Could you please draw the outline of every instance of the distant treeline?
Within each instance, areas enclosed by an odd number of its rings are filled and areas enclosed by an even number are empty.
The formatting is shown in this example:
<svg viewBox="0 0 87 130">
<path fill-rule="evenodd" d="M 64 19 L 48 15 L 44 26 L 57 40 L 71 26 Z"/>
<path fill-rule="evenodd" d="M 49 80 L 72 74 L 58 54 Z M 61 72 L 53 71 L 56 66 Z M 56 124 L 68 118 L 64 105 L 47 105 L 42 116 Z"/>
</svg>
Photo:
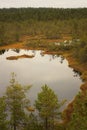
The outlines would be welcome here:
<svg viewBox="0 0 87 130">
<path fill-rule="evenodd" d="M 46 8 L 11 8 L 9 9 L 0 9 L 0 46 L 4 45 L 9 44 L 20 41 L 22 37 L 23 36 L 27 35 L 28 36 L 36 36 L 36 34 L 39 38 L 40 40 L 40 36 L 42 36 L 46 39 L 63 39 L 63 37 L 68 37 L 68 36 L 72 37 L 72 40 L 79 40 L 79 44 L 78 45 L 76 44 L 74 48 L 74 53 L 75 57 L 79 58 L 81 61 L 85 62 L 85 61 L 87 62 L 87 22 L 87 8 L 68 9 Z M 67 48 L 63 47 L 61 47 L 65 50 Z M 55 50 L 54 47 L 53 45 L 53 50 Z M 78 52 L 76 51 L 79 50 Z M 36 40 L 35 42 L 37 42 Z M 76 43 L 75 41 L 74 43 Z M 34 45 L 35 47 L 35 44 Z"/>
<path fill-rule="evenodd" d="M 57 9 L 53 8 L 16 8 L 18 9 L 14 8 L 9 8 L 11 9 L 0 9 L 0 21 L 21 21 L 33 19 L 34 20 L 42 21 L 55 20 L 63 20 L 74 19 L 78 19 L 87 18 L 87 8 L 83 8 L 71 9 L 62 9 L 64 8 L 59 9 L 55 8 Z"/>
</svg>

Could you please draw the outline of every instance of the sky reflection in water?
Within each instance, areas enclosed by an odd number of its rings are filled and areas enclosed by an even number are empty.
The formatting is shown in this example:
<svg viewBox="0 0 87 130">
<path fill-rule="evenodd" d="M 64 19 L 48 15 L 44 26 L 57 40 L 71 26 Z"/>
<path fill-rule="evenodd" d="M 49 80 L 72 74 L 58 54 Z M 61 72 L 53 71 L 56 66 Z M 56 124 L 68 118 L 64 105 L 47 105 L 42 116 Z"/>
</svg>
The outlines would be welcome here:
<svg viewBox="0 0 87 130">
<path fill-rule="evenodd" d="M 41 91 L 41 85 L 42 87 L 45 83 L 46 84 L 52 88 L 58 96 L 60 100 L 65 99 L 66 99 L 69 101 L 73 99 L 74 97 L 78 92 L 80 88 L 80 86 L 82 82 L 78 74 L 76 77 L 75 74 L 73 71 L 73 69 L 68 67 L 68 62 L 65 58 L 63 61 L 61 57 L 60 57 L 49 55 L 45 54 L 47 55 L 42 56 L 41 53 L 42 51 L 24 50 L 11 50 L 11 49 L 4 52 L 3 50 L 0 56 L 0 96 L 2 96 L 6 89 L 6 85 L 7 87 L 9 85 L 9 81 L 11 77 L 11 73 L 14 72 L 17 76 L 17 81 L 23 85 L 27 85 L 32 84 L 32 87 L 29 92 L 28 95 L 32 103 L 33 103 L 37 96 L 37 93 Z M 26 58 L 15 60 L 6 60 L 6 57 L 11 56 L 24 55 L 22 54 L 26 54 L 30 55 L 33 54 L 36 56 L 32 58 Z"/>
</svg>

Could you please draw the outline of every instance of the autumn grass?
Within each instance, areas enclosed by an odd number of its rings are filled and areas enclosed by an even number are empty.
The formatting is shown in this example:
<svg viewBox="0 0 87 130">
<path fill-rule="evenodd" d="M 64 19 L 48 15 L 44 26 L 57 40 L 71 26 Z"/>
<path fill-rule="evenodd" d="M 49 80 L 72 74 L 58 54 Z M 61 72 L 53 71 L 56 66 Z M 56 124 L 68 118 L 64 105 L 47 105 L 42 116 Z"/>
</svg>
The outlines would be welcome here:
<svg viewBox="0 0 87 130">
<path fill-rule="evenodd" d="M 72 56 L 72 52 L 70 51 L 66 52 L 61 54 L 65 57 L 66 57 L 66 58 L 68 61 L 69 67 L 73 68 L 75 71 L 80 72 L 81 76 L 80 76 L 83 82 L 83 83 L 80 87 L 80 89 L 83 94 L 84 97 L 85 95 L 86 90 L 87 92 L 87 63 L 82 63 L 77 60 L 77 59 Z M 77 95 L 72 102 L 68 104 L 67 108 L 62 112 L 64 113 L 62 113 L 64 118 L 63 123 L 63 124 L 67 124 L 70 120 L 71 119 L 71 115 L 73 112 L 73 106 L 77 98 Z"/>
<path fill-rule="evenodd" d="M 40 49 L 44 50 L 44 53 L 42 54 L 59 54 L 64 56 L 68 61 L 68 63 L 69 67 L 73 68 L 76 71 L 81 73 L 81 77 L 80 75 L 81 79 L 85 82 L 81 85 L 80 89 L 82 90 L 82 94 L 83 92 L 84 94 L 87 89 L 87 63 L 80 63 L 74 56 L 73 58 L 72 51 L 73 50 L 68 51 L 64 51 L 58 50 L 60 51 L 51 50 L 50 52 L 49 48 L 49 44 L 51 44 L 55 42 L 58 42 L 66 40 L 64 38 L 62 39 L 47 39 L 42 36 L 38 37 L 40 36 L 26 36 L 24 37 L 20 40 L 22 41 L 14 44 L 12 44 L 5 46 L 0 47 L 0 50 L 5 49 L 14 49 L 12 48 L 21 49 L 29 49 L 33 50 L 32 49 L 36 50 Z M 64 121 L 65 122 L 69 121 L 72 113 L 73 111 L 73 104 L 76 99 L 74 99 L 69 105 L 68 103 L 68 108 L 67 106 L 66 110 L 64 110 L 63 114 L 66 114 L 66 117 Z M 22 56 L 17 56 L 7 57 L 7 59 L 12 60 L 18 59 L 21 58 L 32 58 L 33 56 L 21 55 Z M 38 42 L 39 40 L 39 45 L 36 43 L 37 45 L 35 46 L 34 47 L 34 43 L 32 47 L 32 44 L 33 42 Z M 41 42 L 42 43 L 43 41 L 44 45 L 42 44 L 40 44 Z"/>
<path fill-rule="evenodd" d="M 31 49 L 38 50 L 44 50 L 44 53 L 42 54 L 60 54 L 64 56 L 68 61 L 69 65 L 69 67 L 71 67 L 75 70 L 81 73 L 81 78 L 85 81 L 87 81 L 87 63 L 81 63 L 76 59 L 73 57 L 71 49 L 70 51 L 66 51 L 56 50 L 55 52 L 55 47 L 53 50 L 52 46 L 53 47 L 55 42 L 64 42 L 64 40 L 70 40 L 71 38 L 71 36 L 69 36 L 63 35 L 61 39 L 47 39 L 44 35 L 28 36 L 27 37 L 26 35 L 22 37 L 19 42 L 13 44 L 5 45 L 7 46 L 2 46 L 1 45 L 0 50 L 5 49 L 15 49 L 13 48 L 18 49 L 29 49 L 33 50 Z M 8 58 L 7 56 L 7 59 L 12 59 L 25 58 L 29 58 L 29 56 L 23 55 L 21 56 L 17 56 Z M 52 49 L 49 49 L 50 48 Z"/>
<path fill-rule="evenodd" d="M 81 63 L 74 58 L 72 54 L 72 53 L 71 49 L 70 51 L 66 51 L 56 50 L 55 52 L 55 47 L 53 50 L 52 46 L 53 47 L 55 42 L 63 42 L 65 40 L 70 40 L 71 38 L 71 36 L 68 36 L 64 35 L 63 34 L 62 39 L 47 39 L 44 35 L 28 36 L 24 35 L 26 36 L 24 36 L 19 40 L 21 41 L 13 44 L 10 44 L 5 46 L 1 46 L 0 49 L 0 50 L 5 49 L 15 49 L 13 48 L 18 49 L 29 49 L 33 50 L 31 49 L 38 50 L 44 50 L 44 53 L 42 54 L 60 54 L 64 56 L 68 61 L 69 65 L 69 67 L 71 67 L 75 70 L 81 73 L 81 76 L 82 80 L 87 81 L 87 63 Z M 7 57 L 7 59 L 12 59 L 27 58 L 31 58 L 31 57 L 24 55 L 20 56 L 10 57 Z"/>
</svg>

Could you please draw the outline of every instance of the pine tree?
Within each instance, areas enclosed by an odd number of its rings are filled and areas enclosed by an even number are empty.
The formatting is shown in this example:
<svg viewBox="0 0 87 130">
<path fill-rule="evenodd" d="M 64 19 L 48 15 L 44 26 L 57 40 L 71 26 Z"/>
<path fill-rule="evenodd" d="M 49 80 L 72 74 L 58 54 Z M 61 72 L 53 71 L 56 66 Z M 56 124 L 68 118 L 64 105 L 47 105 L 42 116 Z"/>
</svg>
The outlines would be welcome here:
<svg viewBox="0 0 87 130">
<path fill-rule="evenodd" d="M 10 82 L 10 86 L 8 86 L 6 93 L 6 99 L 8 110 L 10 114 L 10 123 L 11 127 L 15 130 L 18 128 L 16 127 L 22 126 L 25 120 L 25 114 L 24 109 L 26 105 L 30 105 L 28 104 L 29 102 L 28 98 L 27 100 L 26 97 L 25 92 L 29 89 L 26 89 L 26 88 L 21 86 L 18 82 L 17 83 L 15 79 L 15 75 L 13 72 L 12 77 L 12 78 Z M 30 87 L 26 87 L 28 88 Z"/>
<path fill-rule="evenodd" d="M 48 130 L 50 125 L 52 127 L 54 127 L 54 120 L 57 119 L 59 114 L 60 114 L 59 111 L 60 105 L 58 101 L 57 95 L 55 94 L 53 90 L 46 85 L 42 87 L 42 91 L 38 94 L 38 97 L 35 103 L 36 108 L 39 112 L 39 114 L 41 118 L 44 122 L 45 126 L 44 124 L 46 130 Z"/>
</svg>

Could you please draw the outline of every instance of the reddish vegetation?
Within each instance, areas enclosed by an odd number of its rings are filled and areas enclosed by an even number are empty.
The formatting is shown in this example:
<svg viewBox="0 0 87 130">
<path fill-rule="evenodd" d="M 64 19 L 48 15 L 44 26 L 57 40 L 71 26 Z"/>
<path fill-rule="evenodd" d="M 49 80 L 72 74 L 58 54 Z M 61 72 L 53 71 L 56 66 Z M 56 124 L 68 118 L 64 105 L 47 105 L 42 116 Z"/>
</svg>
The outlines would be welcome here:
<svg viewBox="0 0 87 130">
<path fill-rule="evenodd" d="M 85 83 L 81 85 L 80 89 L 84 92 L 87 90 L 87 82 L 85 82 Z"/>
<path fill-rule="evenodd" d="M 73 58 L 71 52 L 67 52 L 69 53 L 63 54 L 67 59 L 69 63 L 69 66 L 73 68 L 75 68 L 73 69 L 79 72 L 81 72 L 81 73 L 83 76 L 83 73 L 87 71 L 87 64 L 82 64 L 77 61 L 75 61 L 77 60 Z M 63 114 L 65 115 L 64 118 L 64 123 L 65 123 L 69 122 L 71 118 L 71 114 L 73 113 L 73 103 L 75 102 L 76 98 L 75 96 L 75 98 L 68 106 L 64 111 Z M 83 83 L 80 88 L 82 91 L 82 93 L 86 93 L 85 92 L 87 89 L 87 79 L 83 77 L 85 82 L 84 81 L 84 85 Z M 84 96 L 84 94 L 82 95 Z M 82 76 L 81 76 L 81 77 L 82 77 Z"/>
<path fill-rule="evenodd" d="M 27 110 L 31 112 L 34 112 L 35 110 L 35 108 L 31 107 L 26 107 Z"/>
<path fill-rule="evenodd" d="M 77 61 L 72 57 L 72 53 L 68 51 L 69 52 L 64 53 L 66 52 L 49 52 L 47 51 L 42 54 L 55 54 L 59 53 L 65 57 L 66 57 L 69 63 L 69 66 L 73 68 L 77 71 L 82 73 L 82 77 L 81 78 L 85 80 L 85 83 L 80 87 L 83 93 L 84 91 L 84 94 L 86 89 L 87 91 L 87 75 L 85 73 L 87 70 L 87 64 L 82 64 Z M 21 42 L 14 44 L 1 47 L 0 46 L 0 50 L 3 49 L 17 48 L 19 49 L 21 48 L 26 49 L 25 44 L 25 42 L 23 41 L 35 39 L 36 38 L 38 39 L 37 35 L 36 37 L 29 36 L 25 36 L 20 40 L 23 42 Z M 64 111 L 63 114 L 66 115 L 64 121 L 64 123 L 68 122 L 70 120 L 72 112 L 73 112 L 73 104 L 75 100 L 75 98 L 68 106 Z M 17 56 L 7 57 L 7 59 L 11 60 L 15 60 L 21 58 L 31 58 L 35 56 L 21 55 L 21 56 Z M 68 39 L 72 39 L 69 37 L 65 37 L 62 39 L 44 39 L 47 40 L 49 42 L 56 42 L 63 41 Z M 35 110 L 31 108 L 27 108 L 27 110 L 32 111 L 33 111 Z M 29 49 L 33 49 L 31 48 L 26 48 Z"/>
<path fill-rule="evenodd" d="M 71 40 L 72 39 L 71 36 L 67 36 L 63 35 L 62 38 L 58 39 L 48 39 L 42 35 L 37 36 L 39 35 L 33 36 L 28 36 L 24 35 L 24 36 L 20 38 L 20 42 L 15 43 L 13 44 L 5 45 L 0 47 L 0 50 L 5 49 L 11 49 L 12 48 L 19 49 L 23 48 L 21 49 L 26 49 L 27 48 L 28 49 L 25 45 L 27 41 L 40 40 L 46 40 L 48 44 L 49 43 L 60 42 L 62 42 L 66 40 Z M 33 48 L 28 48 L 31 49 Z M 44 48 L 43 47 L 43 49 L 44 49 Z"/>
<path fill-rule="evenodd" d="M 66 122 L 70 121 L 72 112 L 73 112 L 73 104 L 74 100 L 73 102 L 69 103 L 67 107 L 63 112 L 64 118 L 63 123 L 68 123 Z"/>
</svg>

